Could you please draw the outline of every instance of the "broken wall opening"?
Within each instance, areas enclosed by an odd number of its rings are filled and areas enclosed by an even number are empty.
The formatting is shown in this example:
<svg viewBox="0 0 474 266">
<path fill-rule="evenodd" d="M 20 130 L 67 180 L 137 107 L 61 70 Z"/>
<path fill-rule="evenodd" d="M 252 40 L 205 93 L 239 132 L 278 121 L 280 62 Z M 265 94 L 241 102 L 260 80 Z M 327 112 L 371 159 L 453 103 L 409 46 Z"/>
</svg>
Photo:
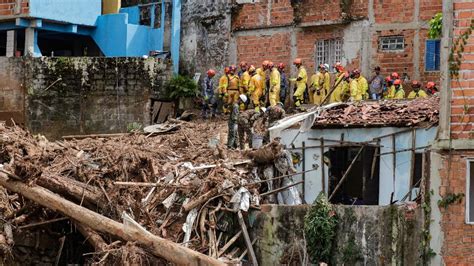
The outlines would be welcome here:
<svg viewBox="0 0 474 266">
<path fill-rule="evenodd" d="M 354 159 L 356 159 L 347 177 L 330 202 L 337 204 L 356 205 L 378 205 L 379 201 L 379 172 L 380 162 L 379 157 L 374 158 L 376 152 L 379 153 L 379 148 L 372 146 L 366 146 L 362 148 L 361 154 L 357 156 L 361 147 L 353 146 L 343 146 L 332 148 L 326 152 L 325 156 L 329 161 L 329 194 L 330 196 L 350 166 Z"/>
<path fill-rule="evenodd" d="M 38 45 L 43 56 L 101 56 L 103 55 L 100 49 L 94 41 L 90 36 L 83 36 L 74 34 L 70 34 L 46 31 L 38 31 Z"/>
</svg>

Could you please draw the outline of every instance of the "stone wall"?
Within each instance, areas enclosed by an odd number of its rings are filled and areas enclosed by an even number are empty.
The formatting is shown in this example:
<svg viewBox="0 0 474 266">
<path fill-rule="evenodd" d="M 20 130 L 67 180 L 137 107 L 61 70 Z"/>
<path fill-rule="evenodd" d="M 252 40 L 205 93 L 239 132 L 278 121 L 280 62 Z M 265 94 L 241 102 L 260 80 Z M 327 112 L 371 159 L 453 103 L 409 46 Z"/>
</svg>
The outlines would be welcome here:
<svg viewBox="0 0 474 266">
<path fill-rule="evenodd" d="M 0 1 L 0 16 L 10 16 L 22 14 L 28 14 L 29 12 L 29 0 L 21 0 L 20 2 L 20 6 L 17 6 L 17 4 L 18 0 L 4 0 Z"/>
<path fill-rule="evenodd" d="M 408 210 L 406 206 L 397 206 L 337 206 L 336 211 L 339 220 L 331 265 L 418 265 L 420 259 L 421 241 L 423 218 L 421 207 L 414 210 Z M 305 205 L 297 206 L 263 205 L 261 211 L 250 213 L 250 228 L 252 237 L 257 239 L 255 246 L 255 250 L 261 265 L 278 265 L 282 264 L 301 265 L 301 260 L 305 253 L 304 217 L 310 206 Z"/>
<path fill-rule="evenodd" d="M 135 122 L 145 125 L 149 123 L 149 102 L 151 96 L 163 97 L 163 84 L 171 75 L 171 66 L 152 59 L 130 58 L 23 58 L 0 58 L 0 76 L 10 79 L 9 85 L 0 87 L 0 99 L 10 104 L 0 106 L 0 113 L 21 112 L 25 125 L 34 133 L 40 133 L 50 138 L 55 138 L 65 135 L 126 132 L 128 125 Z"/>
</svg>

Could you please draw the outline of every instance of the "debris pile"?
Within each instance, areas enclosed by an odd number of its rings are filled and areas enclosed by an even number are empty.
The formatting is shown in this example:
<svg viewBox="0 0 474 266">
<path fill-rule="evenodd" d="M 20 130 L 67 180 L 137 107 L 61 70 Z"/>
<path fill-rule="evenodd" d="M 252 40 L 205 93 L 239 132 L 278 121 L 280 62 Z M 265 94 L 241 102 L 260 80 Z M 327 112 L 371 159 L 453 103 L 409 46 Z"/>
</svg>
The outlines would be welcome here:
<svg viewBox="0 0 474 266">
<path fill-rule="evenodd" d="M 294 172 L 292 166 L 281 166 L 292 161 L 283 159 L 287 155 L 278 143 L 272 143 L 248 154 L 228 149 L 218 143 L 225 139 L 225 122 L 208 123 L 200 122 L 193 123 L 172 121 L 178 126 L 174 132 L 159 135 L 147 134 L 125 134 L 108 138 L 83 136 L 79 139 L 51 142 L 40 136 L 34 136 L 18 127 L 9 128 L 0 123 L 0 252 L 4 258 L 23 256 L 14 248 L 15 234 L 66 221 L 86 239 L 95 250 L 83 255 L 87 263 L 111 263 L 154 264 L 161 261 L 170 261 L 178 264 L 193 263 L 213 264 L 224 261 L 238 263 L 244 259 L 253 260 L 252 244 L 245 226 L 245 213 L 250 209 L 258 209 L 260 202 L 270 202 L 273 195 L 280 191 L 275 184 L 291 185 L 286 189 L 293 190 L 291 178 L 275 177 L 273 160 L 278 161 L 277 169 L 284 169 L 283 175 Z M 65 239 L 57 253 L 59 260 Z M 258 164 L 249 158 L 260 158 Z"/>
<path fill-rule="evenodd" d="M 316 119 L 314 126 L 347 126 L 356 127 L 365 126 L 369 127 L 386 126 L 416 126 L 425 123 L 429 125 L 434 125 L 438 123 L 439 119 L 439 97 L 431 97 L 427 98 L 418 98 L 414 100 L 386 101 L 370 101 L 345 103 L 324 111 L 319 118 Z"/>
</svg>

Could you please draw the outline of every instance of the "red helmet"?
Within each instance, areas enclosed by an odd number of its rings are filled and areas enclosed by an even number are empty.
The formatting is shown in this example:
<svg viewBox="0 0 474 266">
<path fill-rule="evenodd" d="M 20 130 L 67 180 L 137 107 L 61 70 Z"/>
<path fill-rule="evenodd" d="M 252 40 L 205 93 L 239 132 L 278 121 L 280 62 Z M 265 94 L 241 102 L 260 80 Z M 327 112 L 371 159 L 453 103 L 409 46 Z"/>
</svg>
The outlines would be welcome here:
<svg viewBox="0 0 474 266">
<path fill-rule="evenodd" d="M 230 67 L 226 67 L 225 66 L 224 71 L 225 74 L 229 74 L 230 72 Z"/>
<path fill-rule="evenodd" d="M 215 76 L 216 72 L 215 70 L 211 69 L 210 68 L 207 72 L 207 75 L 212 77 Z"/>
<path fill-rule="evenodd" d="M 397 72 L 393 72 L 391 75 L 392 79 L 399 79 L 399 74 Z"/>
<path fill-rule="evenodd" d="M 280 70 L 285 69 L 285 64 L 284 63 L 280 63 L 279 62 L 278 67 Z"/>
<path fill-rule="evenodd" d="M 421 85 L 418 81 L 414 80 L 412 82 L 412 87 L 415 88 L 420 88 L 421 86 Z"/>
<path fill-rule="evenodd" d="M 269 63 L 271 63 L 267 60 L 264 60 L 262 63 L 262 67 L 268 67 Z"/>
<path fill-rule="evenodd" d="M 296 58 L 293 62 L 294 65 L 301 65 L 302 63 L 302 59 L 300 58 Z"/>
<path fill-rule="evenodd" d="M 342 72 L 344 69 L 343 65 L 339 62 L 336 62 L 334 66 L 334 68 L 338 71 Z"/>
<path fill-rule="evenodd" d="M 400 79 L 396 79 L 393 83 L 395 85 L 400 85 L 401 83 Z"/>
<path fill-rule="evenodd" d="M 429 82 L 426 84 L 426 88 L 429 89 L 431 89 L 435 87 L 435 83 L 433 82 Z"/>
<path fill-rule="evenodd" d="M 392 82 L 391 76 L 387 76 L 385 79 L 386 82 Z"/>
<path fill-rule="evenodd" d="M 242 68 L 243 67 L 247 67 L 247 63 L 244 61 L 242 61 L 239 66 Z"/>
</svg>

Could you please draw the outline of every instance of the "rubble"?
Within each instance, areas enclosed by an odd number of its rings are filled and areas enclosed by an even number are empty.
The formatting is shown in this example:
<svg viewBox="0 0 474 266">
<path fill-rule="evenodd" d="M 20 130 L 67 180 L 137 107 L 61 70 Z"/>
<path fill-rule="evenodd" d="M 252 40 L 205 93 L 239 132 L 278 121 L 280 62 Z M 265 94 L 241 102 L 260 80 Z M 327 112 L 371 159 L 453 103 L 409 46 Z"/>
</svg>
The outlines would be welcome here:
<svg viewBox="0 0 474 266">
<path fill-rule="evenodd" d="M 0 208 L 3 214 L 0 233 L 0 252 L 6 254 L 14 246 L 4 229 L 12 225 L 14 235 L 40 226 L 51 225 L 60 221 L 69 220 L 96 250 L 90 254 L 83 254 L 89 263 L 126 263 L 155 264 L 163 259 L 163 250 L 157 250 L 146 244 L 154 241 L 165 246 L 169 244 L 172 250 L 182 250 L 181 255 L 187 252 L 196 251 L 209 256 L 196 258 L 222 261 L 238 263 L 248 252 L 249 239 L 229 243 L 233 236 L 245 228 L 240 226 L 237 211 L 259 208 L 260 200 L 259 194 L 272 193 L 273 181 L 262 182 L 264 168 L 273 165 L 281 152 L 268 155 L 267 149 L 272 152 L 281 150 L 280 143 L 271 143 L 247 158 L 247 153 L 228 149 L 220 144 L 210 145 L 211 139 L 226 140 L 225 121 L 215 123 L 172 121 L 179 126 L 169 126 L 175 130 L 164 134 L 126 134 L 109 137 L 94 136 L 50 142 L 41 136 L 34 136 L 18 127 L 6 127 L 0 123 L 0 163 L 4 165 L 0 170 L 0 183 L 9 190 L 0 187 Z M 184 263 L 178 255 L 166 254 L 169 262 Z M 121 232 L 120 227 L 131 224 L 134 234 Z M 252 161 L 256 154 L 262 154 L 263 160 Z M 93 222 L 93 217 L 102 221 L 100 226 Z M 86 214 L 73 217 L 81 212 Z M 152 240 L 145 240 L 150 236 Z"/>
<path fill-rule="evenodd" d="M 438 124 L 439 118 L 439 97 L 431 97 L 427 98 L 418 98 L 414 100 L 400 100 L 378 101 L 368 101 L 344 103 L 324 111 L 316 120 L 314 124 L 315 127 L 342 126 L 360 127 L 361 126 L 373 127 L 382 126 L 416 126 L 425 123 L 432 125 Z"/>
</svg>

